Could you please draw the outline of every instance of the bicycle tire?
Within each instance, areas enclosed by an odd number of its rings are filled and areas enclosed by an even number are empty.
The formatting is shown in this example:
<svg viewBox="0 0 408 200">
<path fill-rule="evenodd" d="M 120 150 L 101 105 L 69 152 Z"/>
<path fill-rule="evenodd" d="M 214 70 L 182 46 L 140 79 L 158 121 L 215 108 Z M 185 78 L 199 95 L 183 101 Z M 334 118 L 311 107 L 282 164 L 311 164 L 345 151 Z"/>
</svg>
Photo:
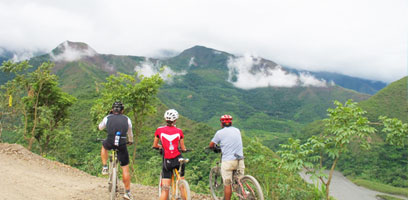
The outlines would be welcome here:
<svg viewBox="0 0 408 200">
<path fill-rule="evenodd" d="M 210 189 L 212 198 L 215 200 L 219 200 L 223 199 L 224 193 L 224 187 L 220 169 L 220 167 L 213 167 L 210 172 L 209 179 Z"/>
<path fill-rule="evenodd" d="M 238 192 L 244 197 L 240 198 L 242 200 L 264 200 L 262 189 L 259 183 L 253 176 L 249 175 L 244 175 L 240 180 L 241 183 L 240 188 Z M 242 192 L 243 191 L 247 194 L 242 194 Z M 241 184 L 242 186 L 244 188 L 241 188 Z"/>
<path fill-rule="evenodd" d="M 191 197 L 189 185 L 187 181 L 185 180 L 179 180 L 178 182 L 177 180 L 177 184 L 176 199 L 179 200 L 177 199 L 184 200 L 191 200 Z M 183 197 L 182 193 L 184 192 L 180 189 L 183 187 L 184 187 L 184 191 L 185 191 L 184 193 L 185 199 L 181 198 Z"/>
<path fill-rule="evenodd" d="M 158 190 L 158 196 L 160 199 L 161 193 L 161 186 L 162 176 L 162 172 L 161 172 L 159 177 Z"/>
<path fill-rule="evenodd" d="M 117 174 L 117 170 L 115 166 L 112 172 L 112 180 L 111 187 L 110 196 L 110 200 L 115 200 L 116 196 L 117 186 L 118 181 Z"/>
</svg>

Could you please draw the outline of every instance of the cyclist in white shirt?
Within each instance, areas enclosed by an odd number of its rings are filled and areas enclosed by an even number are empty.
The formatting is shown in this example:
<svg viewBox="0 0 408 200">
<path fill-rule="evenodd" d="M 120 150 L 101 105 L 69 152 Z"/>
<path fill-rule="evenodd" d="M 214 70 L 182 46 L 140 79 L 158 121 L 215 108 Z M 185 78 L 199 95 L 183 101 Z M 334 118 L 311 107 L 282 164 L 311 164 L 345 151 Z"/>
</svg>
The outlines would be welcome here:
<svg viewBox="0 0 408 200">
<path fill-rule="evenodd" d="M 239 129 L 232 126 L 232 116 L 228 115 L 223 115 L 220 119 L 222 129 L 218 130 L 211 141 L 209 145 L 210 148 L 215 148 L 215 144 L 220 145 L 222 153 L 221 173 L 224 183 L 224 200 L 230 200 L 231 198 L 232 190 L 231 186 L 232 182 L 232 174 L 233 170 L 237 170 L 240 176 L 244 175 L 244 171 L 245 167 L 243 157 L 243 147 L 242 142 L 241 133 Z"/>
</svg>

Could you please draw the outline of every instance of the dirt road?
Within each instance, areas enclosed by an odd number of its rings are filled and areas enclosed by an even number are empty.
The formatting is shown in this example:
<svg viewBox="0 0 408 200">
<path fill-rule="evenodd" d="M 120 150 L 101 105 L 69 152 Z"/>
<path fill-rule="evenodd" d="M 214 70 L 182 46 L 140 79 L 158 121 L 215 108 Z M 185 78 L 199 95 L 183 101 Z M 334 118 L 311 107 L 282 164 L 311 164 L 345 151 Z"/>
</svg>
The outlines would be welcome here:
<svg viewBox="0 0 408 200">
<path fill-rule="evenodd" d="M 376 195 L 381 194 L 385 194 L 383 193 L 379 192 L 367 189 L 368 188 L 361 187 L 356 185 L 345 177 L 340 172 L 336 171 L 335 171 L 333 175 L 332 181 L 330 187 L 330 196 L 334 197 L 338 200 L 377 200 Z M 301 173 L 302 178 L 311 183 L 313 183 L 312 182 L 309 175 L 305 175 L 304 171 L 303 173 Z M 388 196 L 392 196 L 397 197 L 401 199 L 408 199 L 408 198 L 399 196 L 391 195 L 387 194 Z M 328 173 L 328 170 L 327 172 L 324 173 Z"/>
<path fill-rule="evenodd" d="M 49 200 L 64 199 L 85 200 L 108 199 L 107 179 L 89 175 L 79 170 L 63 164 L 45 159 L 38 155 L 32 153 L 20 145 L 0 143 L 0 200 L 18 200 L 22 199 L 39 200 Z M 137 200 L 158 200 L 156 187 L 145 186 L 132 183 L 131 190 Z M 192 199 L 206 200 L 210 198 L 195 194 Z"/>
</svg>

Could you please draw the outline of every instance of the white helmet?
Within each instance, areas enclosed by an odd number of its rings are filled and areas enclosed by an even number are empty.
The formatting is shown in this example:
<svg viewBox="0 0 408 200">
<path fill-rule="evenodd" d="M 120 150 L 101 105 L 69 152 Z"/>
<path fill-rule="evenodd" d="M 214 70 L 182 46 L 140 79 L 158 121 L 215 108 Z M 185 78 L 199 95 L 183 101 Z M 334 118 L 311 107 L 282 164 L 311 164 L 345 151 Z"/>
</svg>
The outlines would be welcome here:
<svg viewBox="0 0 408 200">
<path fill-rule="evenodd" d="M 167 110 L 164 115 L 165 120 L 168 121 L 174 121 L 179 118 L 178 112 L 174 109 L 169 109 L 171 110 Z"/>
</svg>

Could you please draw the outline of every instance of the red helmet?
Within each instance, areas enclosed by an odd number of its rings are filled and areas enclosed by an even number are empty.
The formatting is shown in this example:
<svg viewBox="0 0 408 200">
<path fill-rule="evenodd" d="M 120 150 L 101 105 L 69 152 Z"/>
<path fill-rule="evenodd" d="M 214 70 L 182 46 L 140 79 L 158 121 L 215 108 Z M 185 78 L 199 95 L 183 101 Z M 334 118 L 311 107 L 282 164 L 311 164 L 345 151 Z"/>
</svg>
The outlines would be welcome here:
<svg viewBox="0 0 408 200">
<path fill-rule="evenodd" d="M 221 123 L 231 123 L 233 118 L 231 117 L 233 116 L 227 115 L 223 115 L 223 117 L 222 115 L 220 119 Z"/>
</svg>

